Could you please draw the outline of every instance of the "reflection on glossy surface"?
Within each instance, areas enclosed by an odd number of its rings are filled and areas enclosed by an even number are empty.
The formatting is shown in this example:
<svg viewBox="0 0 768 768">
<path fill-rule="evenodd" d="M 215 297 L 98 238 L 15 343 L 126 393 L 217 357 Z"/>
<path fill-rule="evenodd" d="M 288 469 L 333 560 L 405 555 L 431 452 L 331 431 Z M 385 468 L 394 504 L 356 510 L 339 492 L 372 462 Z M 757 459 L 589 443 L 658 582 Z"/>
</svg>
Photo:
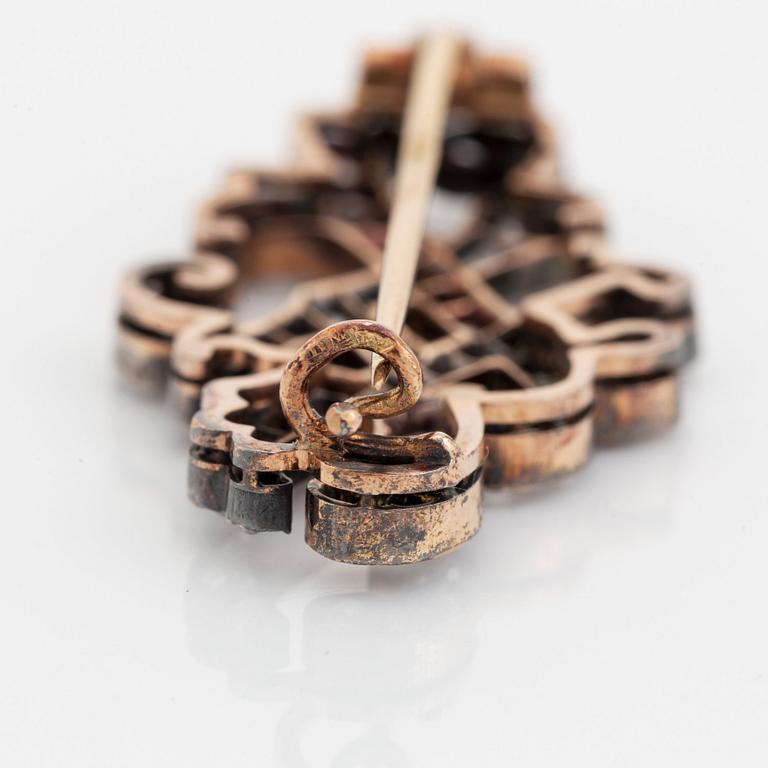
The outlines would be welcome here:
<svg viewBox="0 0 768 768">
<path fill-rule="evenodd" d="M 248 536 L 209 511 L 194 508 L 183 500 L 180 473 L 157 472 L 157 468 L 183 464 L 184 427 L 167 414 L 158 418 L 162 403 L 143 403 L 121 394 L 113 413 L 124 436 L 121 472 L 132 486 L 138 479 L 169 499 L 171 525 L 178 535 L 194 537 L 194 551 L 183 602 L 189 649 L 197 662 L 222 674 L 234 696 L 250 701 L 271 703 L 283 712 L 274 731 L 276 753 L 284 766 L 310 766 L 314 729 L 323 727 L 333 734 L 332 766 L 399 766 L 412 764 L 397 737 L 398 725 L 438 718 L 460 693 L 477 652 L 479 634 L 495 613 L 503 613 L 522 623 L 529 608 L 546 601 L 561 602 L 578 584 L 596 550 L 627 548 L 663 536 L 672 524 L 671 501 L 675 487 L 679 439 L 673 431 L 648 444 L 600 452 L 582 474 L 556 485 L 526 494 L 494 493 L 487 496 L 484 524 L 475 540 L 449 556 L 407 567 L 349 566 L 324 560 L 302 543 L 304 487 L 299 485 L 294 496 L 294 533 Z M 526 666 L 511 642 L 509 666 Z M 157 434 L 148 446 L 143 438 L 150 421 Z"/>
<path fill-rule="evenodd" d="M 399 766 L 416 764 L 397 733 L 413 722 L 425 725 L 440 718 L 460 698 L 480 645 L 479 638 L 500 618 L 524 631 L 530 610 L 565 605 L 599 551 L 624 550 L 663 537 L 674 524 L 672 512 L 681 439 L 677 429 L 648 442 L 599 452 L 580 474 L 529 493 L 496 492 L 487 494 L 484 522 L 478 536 L 457 551 L 434 561 L 401 567 L 351 566 L 324 560 L 303 543 L 304 483 L 294 489 L 294 533 L 247 535 L 211 511 L 195 508 L 183 498 L 187 426 L 161 402 L 149 402 L 115 391 L 111 413 L 123 438 L 116 458 L 117 483 L 165 500 L 172 534 L 188 541 L 192 553 L 183 605 L 188 647 L 196 662 L 221 674 L 233 695 L 247 702 L 266 704 L 280 711 L 272 727 L 275 753 L 284 767 L 314 765 L 318 729 L 324 733 L 332 766 Z M 514 629 L 504 650 L 506 686 L 534 662 L 516 646 Z M 254 719 L 254 732 L 261 732 L 265 725 Z"/>
<path fill-rule="evenodd" d="M 343 722 L 332 765 L 409 765 L 396 736 L 398 722 L 426 721 L 439 715 L 459 695 L 476 652 L 481 623 L 495 611 L 523 616 L 530 601 L 553 599 L 574 588 L 596 548 L 625 547 L 663 535 L 670 521 L 670 497 L 675 483 L 674 436 L 666 435 L 670 448 L 652 453 L 654 484 L 647 484 L 624 450 L 604 459 L 612 465 L 607 487 L 594 488 L 589 474 L 554 487 L 513 499 L 510 493 L 490 496 L 482 532 L 466 547 L 439 560 L 401 568 L 347 566 L 322 560 L 302 543 L 303 486 L 294 495 L 294 534 L 247 536 L 222 522 L 213 541 L 202 541 L 190 569 L 185 605 L 189 647 L 199 663 L 221 671 L 234 695 L 248 700 L 273 702 L 285 710 L 274 735 L 283 766 L 308 766 L 312 727 Z M 620 509 L 610 502 L 620 486 L 623 501 Z M 525 664 L 510 646 L 511 664 Z M 201 510 L 190 510 L 184 514 L 211 514 Z"/>
<path fill-rule="evenodd" d="M 475 651 L 477 624 L 475 606 L 461 576 L 461 567 L 447 558 L 414 569 L 369 569 L 326 563 L 302 544 L 299 533 L 258 541 L 235 532 L 216 547 L 206 548 L 192 565 L 185 605 L 191 651 L 200 662 L 223 670 L 234 693 L 249 699 L 266 699 L 288 705 L 278 730 L 279 750 L 286 765 L 304 765 L 299 746 L 311 721 L 321 717 L 362 725 L 362 733 L 343 747 L 335 764 L 403 765 L 401 752 L 390 732 L 395 721 L 402 719 L 428 717 L 439 712 L 452 698 Z M 377 762 L 347 763 L 355 754 Z M 303 494 L 297 492 L 296 507 L 303 502 Z"/>
</svg>

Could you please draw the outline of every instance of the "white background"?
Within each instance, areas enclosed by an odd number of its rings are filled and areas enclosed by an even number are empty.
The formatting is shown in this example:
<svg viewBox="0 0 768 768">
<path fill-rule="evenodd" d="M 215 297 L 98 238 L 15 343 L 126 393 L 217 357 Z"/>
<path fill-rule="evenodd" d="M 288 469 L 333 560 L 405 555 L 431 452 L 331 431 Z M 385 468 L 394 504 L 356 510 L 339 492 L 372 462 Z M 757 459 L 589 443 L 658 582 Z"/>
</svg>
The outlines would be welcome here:
<svg viewBox="0 0 768 768">
<path fill-rule="evenodd" d="M 767 159 L 765 3 L 755 2 L 575 2 L 571 0 L 352 3 L 31 0 L 3 5 L 0 29 L 0 243 L 2 263 L 2 526 L 0 536 L 0 763 L 4 766 L 688 766 L 765 766 L 768 762 L 768 493 L 766 489 L 766 201 Z M 573 183 L 606 201 L 616 241 L 628 252 L 684 270 L 695 278 L 702 354 L 685 377 L 683 420 L 672 433 L 647 443 L 596 454 L 588 468 L 568 483 L 531 497 L 492 496 L 481 535 L 455 555 L 408 569 L 367 569 L 328 563 L 303 545 L 301 531 L 250 538 L 184 499 L 186 428 L 163 404 L 143 401 L 120 390 L 112 369 L 116 283 L 120 272 L 138 261 L 185 253 L 194 207 L 232 164 L 281 163 L 288 155 L 291 118 L 303 108 L 344 106 L 351 99 L 358 55 L 366 43 L 403 43 L 432 22 L 446 20 L 465 28 L 484 46 L 528 52 L 533 60 L 539 101 L 558 126 Z"/>
</svg>

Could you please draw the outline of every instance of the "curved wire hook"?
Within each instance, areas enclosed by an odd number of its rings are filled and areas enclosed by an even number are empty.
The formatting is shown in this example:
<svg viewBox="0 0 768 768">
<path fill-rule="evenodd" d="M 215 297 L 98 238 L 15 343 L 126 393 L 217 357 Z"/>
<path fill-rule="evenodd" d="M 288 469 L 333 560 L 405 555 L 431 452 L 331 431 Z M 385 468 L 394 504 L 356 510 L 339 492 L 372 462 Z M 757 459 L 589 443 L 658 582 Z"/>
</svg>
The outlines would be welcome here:
<svg viewBox="0 0 768 768">
<path fill-rule="evenodd" d="M 383 418 L 400 414 L 409 409 L 418 401 L 422 390 L 422 371 L 416 355 L 395 333 L 378 323 L 367 320 L 349 320 L 334 324 L 322 330 L 306 342 L 285 369 L 280 384 L 279 397 L 285 416 L 297 435 L 298 441 L 312 450 L 338 446 L 339 440 L 353 435 L 362 424 L 363 417 Z M 309 399 L 309 384 L 312 374 L 336 357 L 356 349 L 364 349 L 378 354 L 391 366 L 398 378 L 397 387 L 383 392 L 353 397 L 330 406 L 324 419 L 311 405 Z"/>
</svg>

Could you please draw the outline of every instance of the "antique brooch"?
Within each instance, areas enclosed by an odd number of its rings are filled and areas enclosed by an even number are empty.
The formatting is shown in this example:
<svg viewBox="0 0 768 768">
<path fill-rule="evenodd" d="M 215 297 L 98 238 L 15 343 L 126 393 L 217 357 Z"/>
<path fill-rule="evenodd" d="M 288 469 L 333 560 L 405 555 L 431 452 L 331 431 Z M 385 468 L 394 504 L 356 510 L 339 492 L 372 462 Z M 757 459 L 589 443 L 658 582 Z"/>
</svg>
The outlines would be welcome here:
<svg viewBox="0 0 768 768">
<path fill-rule="evenodd" d="M 409 50 L 368 53 L 355 105 L 346 112 L 305 115 L 297 126 L 297 164 L 284 170 L 238 170 L 199 211 L 194 254 L 186 261 L 150 265 L 125 275 L 120 294 L 119 364 L 127 380 L 144 390 L 168 390 L 182 411 L 191 416 L 188 494 L 195 504 L 215 510 L 248 532 L 291 531 L 293 478 L 307 475 L 305 540 L 315 551 L 333 560 L 363 564 L 404 564 L 432 558 L 465 543 L 481 526 L 483 488 L 530 487 L 574 471 L 587 462 L 592 446 L 622 442 L 662 430 L 677 419 L 680 368 L 694 354 L 690 286 L 684 278 L 661 268 L 629 264 L 616 258 L 606 238 L 602 211 L 594 201 L 571 190 L 561 176 L 553 134 L 531 102 L 527 65 L 516 58 L 483 55 L 449 33 L 436 33 Z M 286 304 L 266 318 L 239 322 L 232 311 L 239 288 L 279 274 L 302 279 Z"/>
</svg>

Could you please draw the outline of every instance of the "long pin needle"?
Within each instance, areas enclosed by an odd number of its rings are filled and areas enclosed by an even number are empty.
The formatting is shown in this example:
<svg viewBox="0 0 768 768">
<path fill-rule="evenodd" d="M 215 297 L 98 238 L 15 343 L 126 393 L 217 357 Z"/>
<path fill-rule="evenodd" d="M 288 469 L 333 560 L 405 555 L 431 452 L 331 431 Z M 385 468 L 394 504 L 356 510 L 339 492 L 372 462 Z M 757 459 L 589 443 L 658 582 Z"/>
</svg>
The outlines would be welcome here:
<svg viewBox="0 0 768 768">
<path fill-rule="evenodd" d="M 381 279 L 378 297 L 376 321 L 398 334 L 402 331 L 414 280 L 429 208 L 441 156 L 445 126 L 459 62 L 461 47 L 460 39 L 449 31 L 439 31 L 426 37 L 419 46 L 408 91 L 397 163 L 392 205 L 382 260 Z M 377 354 L 372 359 L 372 383 L 377 390 L 382 388 L 389 372 L 389 365 Z"/>
</svg>

